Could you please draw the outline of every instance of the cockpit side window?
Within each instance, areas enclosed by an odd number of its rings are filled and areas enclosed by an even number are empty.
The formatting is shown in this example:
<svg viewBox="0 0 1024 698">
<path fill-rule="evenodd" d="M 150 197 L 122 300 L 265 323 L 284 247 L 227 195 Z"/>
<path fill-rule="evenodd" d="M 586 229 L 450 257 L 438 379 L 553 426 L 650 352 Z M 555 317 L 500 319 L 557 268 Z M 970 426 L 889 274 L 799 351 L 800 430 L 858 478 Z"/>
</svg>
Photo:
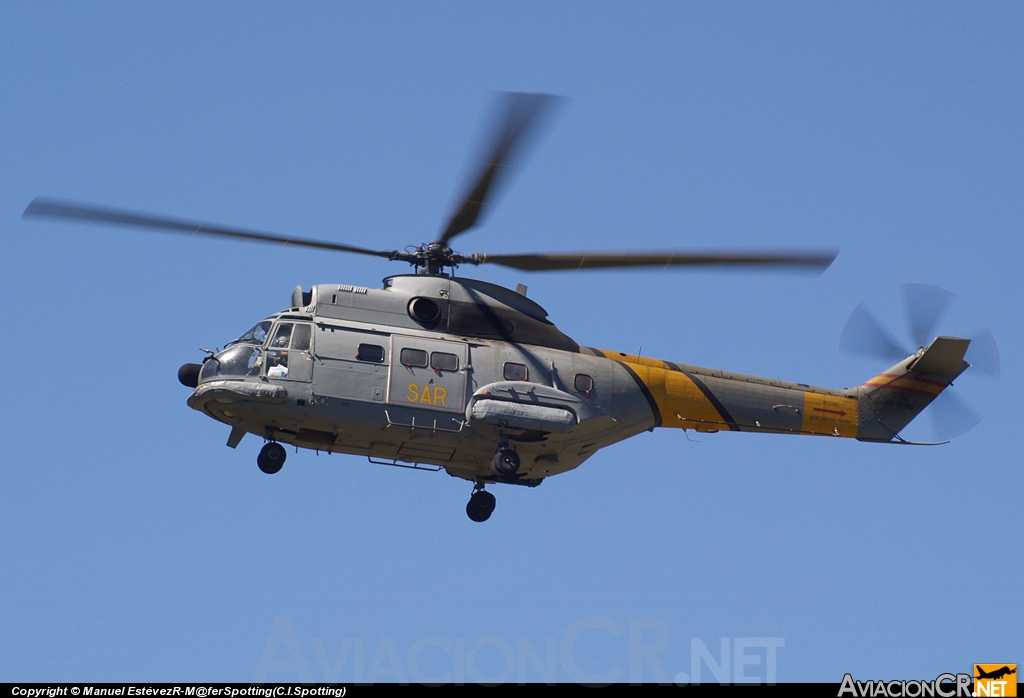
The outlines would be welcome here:
<svg viewBox="0 0 1024 698">
<path fill-rule="evenodd" d="M 250 344 L 261 345 L 264 343 L 272 325 L 271 321 L 267 320 L 259 323 L 249 330 L 236 340 L 229 344 Z"/>
<path fill-rule="evenodd" d="M 270 345 L 273 348 L 288 348 L 293 327 L 293 323 L 280 323 Z"/>
<path fill-rule="evenodd" d="M 307 324 L 297 324 L 294 329 L 292 335 L 292 349 L 299 351 L 309 351 L 311 344 L 311 332 L 312 326 Z"/>
<path fill-rule="evenodd" d="M 288 351 L 285 349 L 270 349 L 266 351 L 266 364 L 267 368 L 266 375 L 270 378 L 283 378 L 288 376 Z"/>
<path fill-rule="evenodd" d="M 312 325 L 304 323 L 279 323 L 266 351 L 266 377 L 271 378 L 285 378 L 289 376 L 289 350 L 296 352 L 308 352 L 311 346 Z"/>
</svg>

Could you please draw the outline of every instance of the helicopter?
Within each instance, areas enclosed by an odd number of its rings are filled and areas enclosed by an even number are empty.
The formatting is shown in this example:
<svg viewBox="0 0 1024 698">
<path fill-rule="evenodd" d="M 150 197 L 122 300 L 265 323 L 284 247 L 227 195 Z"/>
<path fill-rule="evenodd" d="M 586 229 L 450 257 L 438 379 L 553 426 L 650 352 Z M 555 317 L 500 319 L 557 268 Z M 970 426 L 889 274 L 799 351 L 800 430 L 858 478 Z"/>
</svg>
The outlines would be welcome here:
<svg viewBox="0 0 1024 698">
<path fill-rule="evenodd" d="M 473 483 L 466 514 L 476 523 L 488 520 L 497 502 L 487 485 L 506 484 L 535 487 L 547 478 L 576 468 L 602 448 L 657 427 L 709 433 L 731 431 L 855 438 L 861 441 L 909 444 L 899 433 L 970 365 L 964 358 L 970 339 L 942 336 L 926 341 L 932 325 L 919 327 L 920 347 L 860 386 L 839 390 L 747 375 L 584 346 L 560 331 L 521 283 L 515 290 L 454 274 L 459 266 L 493 264 L 530 272 L 612 268 L 717 267 L 827 269 L 838 251 L 642 251 L 501 254 L 462 254 L 451 249 L 452 240 L 476 227 L 513 161 L 558 100 L 550 95 L 506 93 L 498 124 L 471 183 L 436 240 L 401 250 L 375 250 L 334 242 L 286 236 L 43 198 L 33 200 L 22 215 L 217 237 L 372 256 L 411 264 L 413 273 L 385 277 L 382 289 L 340 283 L 295 287 L 286 308 L 262 320 L 218 351 L 207 351 L 203 363 L 186 363 L 178 371 L 178 381 L 192 390 L 186 404 L 230 428 L 226 446 L 234 448 L 250 433 L 266 441 L 256 460 L 261 472 L 277 474 L 286 462 L 286 447 L 369 457 L 371 462 L 446 473 Z"/>
</svg>

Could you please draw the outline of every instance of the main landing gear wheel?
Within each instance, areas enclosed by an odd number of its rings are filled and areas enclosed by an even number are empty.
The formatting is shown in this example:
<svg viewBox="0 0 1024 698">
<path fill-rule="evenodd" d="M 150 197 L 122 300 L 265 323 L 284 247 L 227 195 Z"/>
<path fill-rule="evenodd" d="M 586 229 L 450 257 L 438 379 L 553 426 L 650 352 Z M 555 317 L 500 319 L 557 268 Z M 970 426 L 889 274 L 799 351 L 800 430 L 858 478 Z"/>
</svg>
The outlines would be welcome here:
<svg viewBox="0 0 1024 698">
<path fill-rule="evenodd" d="M 496 498 L 489 492 L 485 491 L 482 487 L 478 487 L 473 493 L 470 500 L 467 505 L 466 510 L 467 514 L 472 521 L 477 522 L 484 522 L 490 517 L 494 510 L 496 505 Z"/>
<path fill-rule="evenodd" d="M 286 459 L 286 452 L 284 447 L 280 444 L 276 442 L 268 442 L 262 449 L 257 459 L 257 464 L 261 471 L 267 474 L 274 474 L 280 471 Z"/>
</svg>

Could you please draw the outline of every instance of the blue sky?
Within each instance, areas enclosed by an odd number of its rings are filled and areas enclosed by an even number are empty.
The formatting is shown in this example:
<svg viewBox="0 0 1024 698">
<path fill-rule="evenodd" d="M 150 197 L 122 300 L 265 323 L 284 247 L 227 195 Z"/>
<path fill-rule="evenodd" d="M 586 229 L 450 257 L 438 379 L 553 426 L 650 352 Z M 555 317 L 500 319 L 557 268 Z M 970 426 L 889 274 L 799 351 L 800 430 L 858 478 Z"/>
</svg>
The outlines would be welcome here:
<svg viewBox="0 0 1024 698">
<path fill-rule="evenodd" d="M 721 642 L 748 660 L 744 675 L 767 679 L 767 645 L 739 651 L 746 638 L 774 638 L 779 681 L 932 677 L 980 662 L 1022 662 L 1021 364 L 1024 11 L 1019 4 L 451 3 L 218 4 L 38 3 L 0 7 L 0 293 L 21 340 L 4 342 L 5 390 L 0 529 L 0 680 L 226 680 L 327 678 L 340 652 L 350 681 L 362 645 L 362 678 L 540 679 L 526 647 L 565 679 L 600 676 L 653 679 L 689 674 L 696 646 L 721 661 Z M 344 283 L 372 286 L 404 266 L 334 254 L 19 219 L 29 200 L 45 195 L 385 249 L 434 239 L 466 180 L 496 90 L 549 92 L 568 98 L 479 230 L 456 241 L 461 252 L 690 247 L 841 247 L 840 257 L 824 275 L 663 271 L 530 274 L 482 267 L 460 273 L 515 287 L 521 281 L 562 330 L 582 344 L 832 387 L 856 385 L 888 365 L 837 352 L 844 322 L 864 300 L 897 332 L 903 324 L 899 284 L 923 281 L 958 295 L 939 332 L 968 335 L 987 326 L 999 342 L 1003 371 L 998 383 L 967 373 L 953 389 L 986 418 L 976 429 L 939 448 L 912 448 L 785 436 L 645 434 L 600 452 L 583 466 L 533 489 L 497 487 L 498 509 L 485 525 L 472 524 L 463 512 L 471 484 L 445 476 L 378 467 L 356 457 L 292 454 L 281 474 L 265 477 L 255 466 L 258 438 L 227 449 L 227 428 L 187 408 L 175 370 L 286 305 L 295 284 Z"/>
</svg>

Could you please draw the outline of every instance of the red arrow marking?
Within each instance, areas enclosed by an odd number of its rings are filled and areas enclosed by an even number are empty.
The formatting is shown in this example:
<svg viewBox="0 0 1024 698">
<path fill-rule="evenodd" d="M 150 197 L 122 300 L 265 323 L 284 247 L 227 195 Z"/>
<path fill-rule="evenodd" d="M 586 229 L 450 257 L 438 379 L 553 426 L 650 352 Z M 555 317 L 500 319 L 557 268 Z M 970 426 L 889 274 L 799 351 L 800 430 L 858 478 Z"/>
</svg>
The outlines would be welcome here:
<svg viewBox="0 0 1024 698">
<path fill-rule="evenodd" d="M 836 414 L 841 416 L 845 416 L 848 414 L 844 411 L 840 410 L 833 410 L 822 408 L 811 408 L 815 411 L 823 412 L 827 413 Z"/>
</svg>

